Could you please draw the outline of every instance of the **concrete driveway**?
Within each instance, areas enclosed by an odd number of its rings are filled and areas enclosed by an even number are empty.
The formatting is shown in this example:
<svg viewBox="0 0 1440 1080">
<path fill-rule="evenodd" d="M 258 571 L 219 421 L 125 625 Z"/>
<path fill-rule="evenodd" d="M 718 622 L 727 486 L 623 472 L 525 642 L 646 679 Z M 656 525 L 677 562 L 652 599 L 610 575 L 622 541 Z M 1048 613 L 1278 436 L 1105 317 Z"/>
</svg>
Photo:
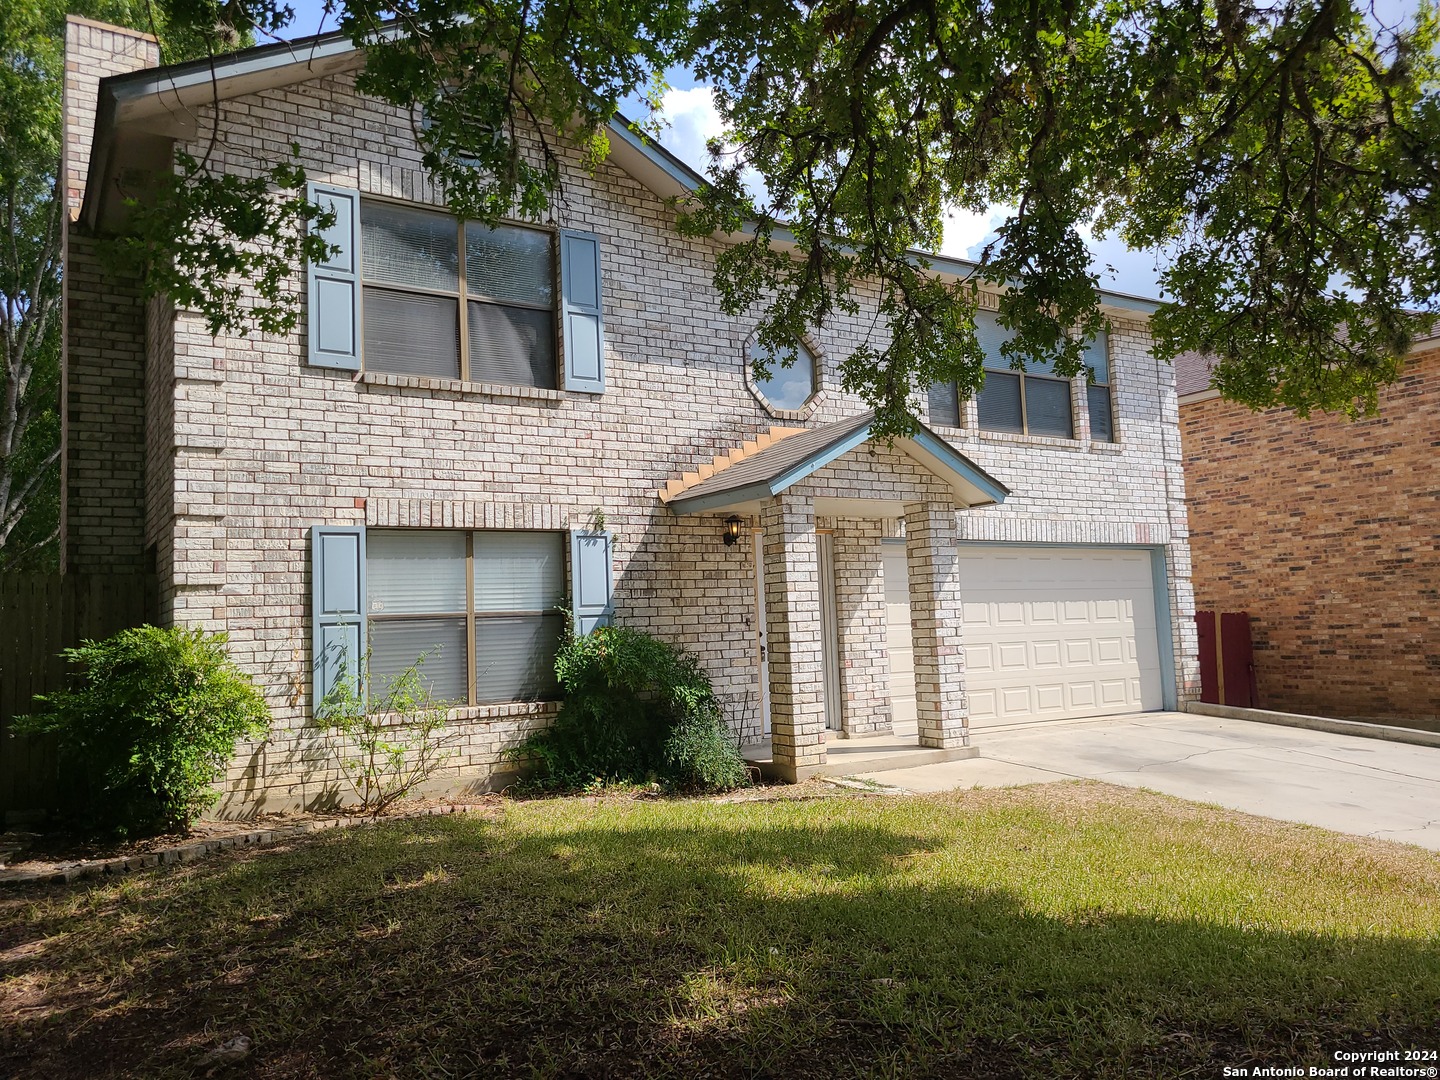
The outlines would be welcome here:
<svg viewBox="0 0 1440 1080">
<path fill-rule="evenodd" d="M 975 759 L 862 775 L 867 779 L 915 791 L 1004 786 L 1081 777 L 1148 789 L 1273 818 L 1316 825 L 1343 832 L 1404 842 L 1440 850 L 1440 749 L 1196 714 L 1160 712 L 1084 721 L 1046 723 L 975 733 L 974 742 L 981 754 Z"/>
</svg>

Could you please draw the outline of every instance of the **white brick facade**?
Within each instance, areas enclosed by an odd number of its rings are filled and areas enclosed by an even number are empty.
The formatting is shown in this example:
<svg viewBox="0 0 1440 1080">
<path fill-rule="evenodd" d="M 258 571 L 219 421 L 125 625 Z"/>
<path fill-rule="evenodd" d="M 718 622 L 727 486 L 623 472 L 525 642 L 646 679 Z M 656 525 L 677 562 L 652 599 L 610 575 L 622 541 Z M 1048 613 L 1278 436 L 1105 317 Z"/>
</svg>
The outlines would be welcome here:
<svg viewBox="0 0 1440 1080">
<path fill-rule="evenodd" d="M 662 200 L 611 165 L 590 176 L 570 158 L 551 224 L 596 232 L 603 250 L 607 390 L 603 395 L 521 390 L 308 367 L 303 326 L 287 338 L 211 338 L 199 318 L 152 301 L 148 310 L 125 289 L 90 278 L 77 257 L 68 319 L 75 328 L 69 353 L 69 564 L 91 569 L 154 552 L 166 617 L 229 632 L 232 654 L 265 690 L 276 719 L 272 738 L 236 754 L 223 812 L 322 801 L 336 793 L 340 779 L 309 714 L 310 526 L 567 529 L 583 527 L 598 508 L 613 531 L 616 617 L 699 653 L 739 733 L 759 735 L 753 548 L 721 543 L 723 513 L 677 517 L 658 502 L 656 488 L 778 423 L 746 388 L 743 348 L 756 320 L 724 316 L 710 280 L 719 243 L 681 239 Z M 1169 367 L 1152 359 L 1144 322 L 1118 319 L 1110 336 L 1118 443 L 1092 443 L 1078 392 L 1075 441 L 979 434 L 971 402 L 967 425 L 938 432 L 1014 492 L 1002 506 L 945 514 L 949 490 L 894 449 L 863 445 L 796 486 L 745 525 L 764 533 L 776 743 L 792 738 L 796 765 L 823 756 L 814 498 L 863 492 L 920 507 L 906 520 L 941 538 L 1164 546 L 1182 698 L 1197 680 L 1175 395 Z M 440 199 L 420 169 L 409 118 L 357 96 L 347 74 L 222 102 L 214 166 L 246 173 L 296 141 L 310 180 L 433 205 Z M 844 710 L 850 733 L 889 728 L 879 541 L 899 524 L 838 518 L 820 523 L 834 530 Z M 912 575 L 919 694 L 964 679 L 953 582 L 941 553 Z M 455 710 L 465 738 L 449 779 L 457 786 L 483 785 L 505 749 L 555 706 L 506 705 Z M 865 405 L 839 391 L 838 363 L 872 333 L 873 310 L 812 331 L 823 386 L 808 425 L 855 416 Z M 964 739 L 963 686 L 952 686 L 929 742 L 951 745 Z M 121 506 L 95 515 L 90 498 L 112 468 Z M 75 409 L 92 394 L 112 399 L 106 409 Z M 207 140 L 215 117 L 208 106 L 201 114 L 200 139 Z M 794 717 L 805 730 L 782 734 L 780 717 Z M 72 258 L 91 242 L 74 236 Z"/>
</svg>

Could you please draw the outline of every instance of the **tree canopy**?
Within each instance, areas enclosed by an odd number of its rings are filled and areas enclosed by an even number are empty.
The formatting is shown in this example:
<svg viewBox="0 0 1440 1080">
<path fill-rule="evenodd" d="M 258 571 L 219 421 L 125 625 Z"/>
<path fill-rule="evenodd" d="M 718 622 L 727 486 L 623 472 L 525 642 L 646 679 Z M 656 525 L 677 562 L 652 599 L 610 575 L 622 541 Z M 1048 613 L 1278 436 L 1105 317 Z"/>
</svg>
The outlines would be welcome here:
<svg viewBox="0 0 1440 1080">
<path fill-rule="evenodd" d="M 1392 378 L 1440 287 L 1440 57 L 1440 21 L 1428 0 L 1403 25 L 1389 26 L 1354 0 L 813 0 L 338 0 L 338 23 L 367 53 L 361 91 L 426 115 L 416 134 L 454 212 L 492 222 L 516 206 L 533 218 L 545 215 L 561 179 L 557 139 L 578 143 L 593 163 L 607 154 L 606 127 L 626 97 L 652 95 L 666 69 L 681 64 L 712 90 L 728 136 L 713 145 L 708 185 L 676 206 L 683 231 L 739 235 L 719 259 L 715 281 L 730 312 L 756 311 L 763 341 L 780 353 L 805 331 L 858 306 L 861 289 L 879 288 L 881 316 L 873 340 L 842 361 L 842 382 L 876 407 L 880 432 L 908 431 L 916 392 L 940 380 L 973 394 L 984 379 L 974 324 L 978 288 L 1001 288 L 999 321 L 1016 333 L 1004 350 L 1017 367 L 1044 357 L 1067 377 L 1084 371 L 1083 343 L 1104 325 L 1084 229 L 1164 252 L 1166 302 L 1151 322 L 1162 355 L 1197 348 L 1218 357 L 1215 380 L 1224 395 L 1250 405 L 1365 412 Z M 938 247 L 945 209 L 997 206 L 1014 207 L 966 281 L 941 281 L 916 251 Z M 277 31 L 291 15 L 279 0 L 155 0 L 175 27 Z M 745 183 L 749 169 L 766 192 L 757 200 Z"/>
</svg>

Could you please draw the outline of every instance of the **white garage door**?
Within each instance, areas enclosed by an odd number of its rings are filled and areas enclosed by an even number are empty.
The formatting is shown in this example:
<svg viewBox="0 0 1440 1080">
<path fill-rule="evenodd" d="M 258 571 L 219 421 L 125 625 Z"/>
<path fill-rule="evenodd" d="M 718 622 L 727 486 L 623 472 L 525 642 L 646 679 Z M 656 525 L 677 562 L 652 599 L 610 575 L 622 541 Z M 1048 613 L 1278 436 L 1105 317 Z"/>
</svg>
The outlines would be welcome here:
<svg viewBox="0 0 1440 1080">
<path fill-rule="evenodd" d="M 1127 549 L 961 545 L 959 553 L 969 714 L 972 728 L 1158 709 L 1164 707 L 1150 553 Z"/>
</svg>

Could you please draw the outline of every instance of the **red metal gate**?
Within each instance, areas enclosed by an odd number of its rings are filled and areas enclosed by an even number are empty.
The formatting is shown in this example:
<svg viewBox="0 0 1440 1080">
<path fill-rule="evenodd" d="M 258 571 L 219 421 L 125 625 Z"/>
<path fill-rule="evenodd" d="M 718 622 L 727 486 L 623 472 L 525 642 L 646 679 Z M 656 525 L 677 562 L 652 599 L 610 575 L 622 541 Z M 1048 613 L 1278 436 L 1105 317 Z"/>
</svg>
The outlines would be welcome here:
<svg viewBox="0 0 1440 1080">
<path fill-rule="evenodd" d="M 1249 613 L 1219 613 L 1212 611 L 1199 611 L 1196 615 L 1198 633 L 1202 690 L 1201 700 L 1208 703 L 1250 708 L 1260 707 L 1253 654 Z"/>
</svg>

